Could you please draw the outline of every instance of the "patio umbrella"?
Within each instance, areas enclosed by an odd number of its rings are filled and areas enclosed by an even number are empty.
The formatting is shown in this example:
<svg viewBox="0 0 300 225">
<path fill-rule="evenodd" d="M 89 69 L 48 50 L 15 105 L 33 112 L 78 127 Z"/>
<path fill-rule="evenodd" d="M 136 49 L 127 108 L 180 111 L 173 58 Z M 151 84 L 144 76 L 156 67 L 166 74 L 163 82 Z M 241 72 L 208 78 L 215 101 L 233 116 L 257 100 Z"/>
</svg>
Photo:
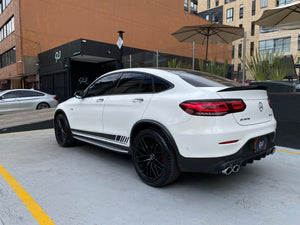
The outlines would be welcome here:
<svg viewBox="0 0 300 225">
<path fill-rule="evenodd" d="M 190 43 L 194 42 L 202 45 L 206 45 L 206 57 L 205 59 L 207 62 L 208 44 L 226 43 L 228 44 L 236 40 L 244 37 L 244 30 L 243 28 L 219 24 L 211 23 L 213 24 L 208 24 L 192 26 L 185 26 L 181 28 L 174 33 L 172 35 L 177 38 L 180 42 L 190 42 Z"/>
<path fill-rule="evenodd" d="M 255 23 L 263 27 L 269 28 L 290 29 L 300 29 L 300 1 L 289 4 L 275 8 L 267 10 L 264 11 L 262 15 Z"/>
</svg>

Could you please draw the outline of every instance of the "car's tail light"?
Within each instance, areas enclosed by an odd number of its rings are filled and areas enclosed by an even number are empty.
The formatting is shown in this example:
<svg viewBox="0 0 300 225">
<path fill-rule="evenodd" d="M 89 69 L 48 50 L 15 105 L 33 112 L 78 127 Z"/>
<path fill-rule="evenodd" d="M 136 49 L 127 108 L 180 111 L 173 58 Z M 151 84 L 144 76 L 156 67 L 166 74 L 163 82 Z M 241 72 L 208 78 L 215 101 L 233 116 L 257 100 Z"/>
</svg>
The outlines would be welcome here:
<svg viewBox="0 0 300 225">
<path fill-rule="evenodd" d="M 271 109 L 272 107 L 270 99 L 268 99 L 268 102 Z"/>
<path fill-rule="evenodd" d="M 56 95 L 55 97 L 53 97 L 54 100 L 58 100 L 57 99 Z"/>
<path fill-rule="evenodd" d="M 206 100 L 186 101 L 180 104 L 180 107 L 187 113 L 191 115 L 204 116 L 222 116 L 230 113 L 234 113 L 244 111 L 246 107 L 246 104 L 240 99 L 229 99 L 227 100 Z"/>
</svg>

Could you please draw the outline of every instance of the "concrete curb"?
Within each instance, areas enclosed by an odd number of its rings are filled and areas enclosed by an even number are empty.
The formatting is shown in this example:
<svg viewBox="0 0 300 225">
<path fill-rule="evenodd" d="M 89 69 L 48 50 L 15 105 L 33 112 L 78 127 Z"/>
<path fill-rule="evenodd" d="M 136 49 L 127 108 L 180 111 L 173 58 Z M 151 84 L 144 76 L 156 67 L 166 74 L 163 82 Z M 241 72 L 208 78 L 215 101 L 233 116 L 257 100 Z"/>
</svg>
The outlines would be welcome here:
<svg viewBox="0 0 300 225">
<path fill-rule="evenodd" d="M 28 124 L 20 125 L 11 127 L 3 128 L 0 129 L 0 134 L 6 133 L 23 132 L 21 131 L 37 130 L 48 129 L 53 128 L 53 119 L 51 119 L 49 120 L 44 121 Z"/>
</svg>

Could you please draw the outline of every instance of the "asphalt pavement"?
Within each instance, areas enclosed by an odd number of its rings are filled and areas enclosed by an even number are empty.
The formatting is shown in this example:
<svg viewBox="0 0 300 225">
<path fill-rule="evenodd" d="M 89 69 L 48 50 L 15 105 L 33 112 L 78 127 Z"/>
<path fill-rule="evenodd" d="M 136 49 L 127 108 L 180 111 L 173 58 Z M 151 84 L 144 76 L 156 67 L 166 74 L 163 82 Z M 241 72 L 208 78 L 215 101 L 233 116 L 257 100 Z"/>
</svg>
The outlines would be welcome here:
<svg viewBox="0 0 300 225">
<path fill-rule="evenodd" d="M 55 224 L 60 225 L 196 225 L 280 225 L 284 224 L 295 225 L 300 223 L 300 194 L 299 190 L 300 182 L 300 153 L 286 149 L 278 149 L 275 154 L 241 168 L 240 172 L 229 176 L 221 175 L 193 174 L 187 173 L 181 175 L 177 182 L 162 188 L 154 188 L 146 185 L 140 180 L 135 171 L 129 156 L 112 152 L 87 144 L 66 148 L 59 147 L 55 140 L 53 129 L 4 134 L 0 134 L 0 224 L 11 225 Z"/>
</svg>

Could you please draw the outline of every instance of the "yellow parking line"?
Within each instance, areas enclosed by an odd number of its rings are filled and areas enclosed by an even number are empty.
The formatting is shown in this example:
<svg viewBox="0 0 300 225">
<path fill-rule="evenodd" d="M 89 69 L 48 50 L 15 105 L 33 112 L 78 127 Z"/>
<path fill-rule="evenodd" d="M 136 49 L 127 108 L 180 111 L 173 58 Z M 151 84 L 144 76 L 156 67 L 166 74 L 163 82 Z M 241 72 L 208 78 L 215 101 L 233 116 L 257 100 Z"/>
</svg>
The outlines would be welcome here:
<svg viewBox="0 0 300 225">
<path fill-rule="evenodd" d="M 50 218 L 43 210 L 35 201 L 26 191 L 10 173 L 0 164 L 0 173 L 6 181 L 11 187 L 19 197 L 24 204 L 37 221 L 39 224 L 48 225 L 54 225 L 54 223 Z"/>
<path fill-rule="evenodd" d="M 9 133 L 4 134 L 0 134 L 0 138 L 2 136 L 10 136 L 22 134 L 28 134 L 37 133 L 51 131 L 54 129 L 45 129 L 43 130 L 28 131 L 23 132 Z"/>
<path fill-rule="evenodd" d="M 284 152 L 287 153 L 296 154 L 300 155 L 300 152 L 287 151 L 285 150 L 276 149 L 276 151 Z"/>
</svg>

